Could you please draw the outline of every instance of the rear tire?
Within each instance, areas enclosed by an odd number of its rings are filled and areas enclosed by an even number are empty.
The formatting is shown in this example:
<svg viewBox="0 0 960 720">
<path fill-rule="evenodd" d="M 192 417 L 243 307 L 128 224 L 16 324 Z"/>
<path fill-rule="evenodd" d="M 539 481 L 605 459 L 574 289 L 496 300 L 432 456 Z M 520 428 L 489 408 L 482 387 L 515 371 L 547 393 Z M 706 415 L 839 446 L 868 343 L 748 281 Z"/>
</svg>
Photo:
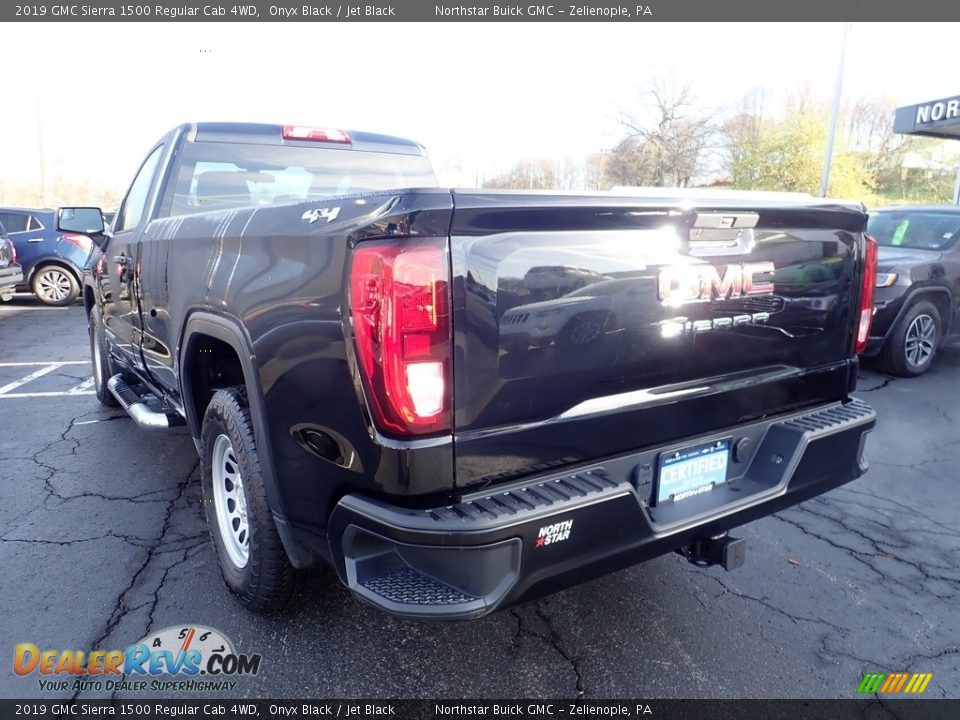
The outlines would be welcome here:
<svg viewBox="0 0 960 720">
<path fill-rule="evenodd" d="M 80 289 L 78 281 L 71 271 L 62 265 L 50 264 L 42 267 L 35 272 L 31 280 L 31 290 L 42 303 L 53 306 L 64 306 L 70 304 L 78 297 Z"/>
<path fill-rule="evenodd" d="M 100 308 L 95 305 L 91 310 L 88 319 L 88 331 L 93 368 L 95 393 L 99 402 L 106 407 L 117 407 L 119 403 L 107 387 L 107 382 L 116 372 L 110 357 L 106 341 L 101 312 Z"/>
<path fill-rule="evenodd" d="M 942 324 L 939 312 L 935 305 L 927 301 L 919 301 L 908 307 L 887 339 L 879 356 L 879 364 L 882 370 L 890 374 L 902 377 L 914 377 L 925 373 L 931 366 L 940 344 L 942 336 Z"/>
<path fill-rule="evenodd" d="M 203 418 L 200 442 L 201 454 L 201 480 L 206 518 L 225 583 L 244 605 L 256 612 L 279 611 L 289 604 L 303 584 L 305 574 L 292 567 L 276 530 L 267 498 L 247 402 L 246 389 L 238 386 L 215 391 Z"/>
</svg>

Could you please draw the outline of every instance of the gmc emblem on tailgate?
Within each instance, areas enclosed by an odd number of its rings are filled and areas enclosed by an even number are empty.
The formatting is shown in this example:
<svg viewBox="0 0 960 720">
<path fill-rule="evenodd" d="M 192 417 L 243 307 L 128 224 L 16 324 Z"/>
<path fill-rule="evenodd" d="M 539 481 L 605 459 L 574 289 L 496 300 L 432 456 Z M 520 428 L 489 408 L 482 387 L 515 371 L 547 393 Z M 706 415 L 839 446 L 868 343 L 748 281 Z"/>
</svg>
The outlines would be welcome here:
<svg viewBox="0 0 960 720">
<path fill-rule="evenodd" d="M 658 278 L 658 296 L 660 301 L 672 305 L 717 299 L 721 300 L 747 296 L 772 294 L 774 290 L 773 275 L 775 268 L 773 262 L 759 262 L 755 263 L 731 264 L 720 266 L 706 265 L 667 266 L 660 271 Z"/>
</svg>

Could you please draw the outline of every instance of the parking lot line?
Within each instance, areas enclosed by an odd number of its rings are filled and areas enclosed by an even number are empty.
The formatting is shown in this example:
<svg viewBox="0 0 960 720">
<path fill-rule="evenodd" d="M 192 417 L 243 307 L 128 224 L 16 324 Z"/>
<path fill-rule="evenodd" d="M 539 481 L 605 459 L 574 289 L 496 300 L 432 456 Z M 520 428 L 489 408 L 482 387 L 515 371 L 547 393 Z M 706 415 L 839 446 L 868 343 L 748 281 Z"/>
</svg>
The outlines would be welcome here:
<svg viewBox="0 0 960 720">
<path fill-rule="evenodd" d="M 17 380 L 0 387 L 0 396 L 4 396 L 11 391 L 16 389 L 36 379 L 54 371 L 61 367 L 64 363 L 51 363 Z"/>
<path fill-rule="evenodd" d="M 73 361 L 42 361 L 20 362 L 0 362 L 0 367 L 22 367 L 47 365 L 55 363 L 59 365 L 76 365 L 89 364 L 90 360 L 77 360 Z"/>
<path fill-rule="evenodd" d="M 88 391 L 77 392 L 61 391 L 52 391 L 29 393 L 9 393 L 0 395 L 0 400 L 11 399 L 54 397 L 74 397 L 95 395 L 95 391 Z"/>
<path fill-rule="evenodd" d="M 90 360 L 63 360 L 61 361 L 32 361 L 0 362 L 0 368 L 37 368 L 24 376 L 0 387 L 0 399 L 42 398 L 48 397 L 83 396 L 95 394 L 92 388 L 94 381 L 93 376 L 69 389 L 57 391 L 27 392 L 14 392 L 23 386 L 46 375 L 50 374 L 65 366 L 90 365 Z"/>
<path fill-rule="evenodd" d="M 89 379 L 69 390 L 66 394 L 70 395 L 83 394 L 87 394 L 83 392 L 87 390 L 94 384 L 94 378 L 90 377 Z"/>
</svg>

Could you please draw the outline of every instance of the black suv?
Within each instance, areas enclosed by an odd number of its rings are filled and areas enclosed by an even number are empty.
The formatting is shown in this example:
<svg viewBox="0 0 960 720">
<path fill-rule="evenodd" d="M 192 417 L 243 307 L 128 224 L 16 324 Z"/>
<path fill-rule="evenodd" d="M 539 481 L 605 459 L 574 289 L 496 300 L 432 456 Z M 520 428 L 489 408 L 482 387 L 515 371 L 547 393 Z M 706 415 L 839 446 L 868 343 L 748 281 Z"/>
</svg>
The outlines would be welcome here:
<svg viewBox="0 0 960 720">
<path fill-rule="evenodd" d="M 898 206 L 884 208 L 871 212 L 867 230 L 879 243 L 879 262 L 872 332 L 865 355 L 876 355 L 883 370 L 895 375 L 906 377 L 920 375 L 928 370 L 940 346 L 960 334 L 960 323 L 956 322 L 960 308 L 960 251 L 957 240 L 960 235 L 960 206 Z"/>
</svg>

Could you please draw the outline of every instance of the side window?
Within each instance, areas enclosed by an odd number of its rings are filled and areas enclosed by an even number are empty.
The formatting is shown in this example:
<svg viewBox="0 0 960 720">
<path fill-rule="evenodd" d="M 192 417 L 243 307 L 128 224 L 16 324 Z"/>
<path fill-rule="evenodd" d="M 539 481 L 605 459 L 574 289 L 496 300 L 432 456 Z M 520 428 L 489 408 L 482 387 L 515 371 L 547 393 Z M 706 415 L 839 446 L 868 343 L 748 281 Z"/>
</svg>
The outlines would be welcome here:
<svg viewBox="0 0 960 720">
<path fill-rule="evenodd" d="M 28 229 L 31 231 L 41 230 L 44 229 L 44 225 L 40 221 L 39 219 L 34 216 L 30 216 L 29 221 Z"/>
<path fill-rule="evenodd" d="M 17 213 L 0 213 L 0 221 L 6 229 L 7 233 L 14 233 L 26 231 L 28 228 L 29 215 Z"/>
<path fill-rule="evenodd" d="M 138 226 L 143 215 L 148 197 L 162 152 L 163 146 L 157 146 L 143 163 L 128 192 L 118 213 L 113 229 L 115 233 L 131 229 Z"/>
</svg>

